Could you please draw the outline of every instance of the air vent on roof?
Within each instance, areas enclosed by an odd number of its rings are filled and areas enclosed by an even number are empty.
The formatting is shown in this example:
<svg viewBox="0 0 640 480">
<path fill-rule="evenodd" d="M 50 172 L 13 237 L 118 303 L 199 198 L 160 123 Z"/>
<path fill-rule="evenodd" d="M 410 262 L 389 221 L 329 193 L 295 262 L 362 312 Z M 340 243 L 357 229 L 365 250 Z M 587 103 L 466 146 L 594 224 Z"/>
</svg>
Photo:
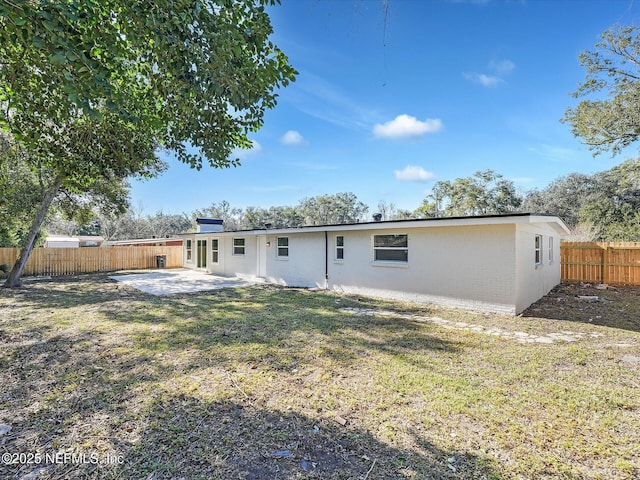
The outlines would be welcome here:
<svg viewBox="0 0 640 480">
<path fill-rule="evenodd" d="M 382 219 L 382 214 L 380 213 L 377 213 L 373 214 L 373 220 L 376 222 L 380 222 Z"/>
</svg>

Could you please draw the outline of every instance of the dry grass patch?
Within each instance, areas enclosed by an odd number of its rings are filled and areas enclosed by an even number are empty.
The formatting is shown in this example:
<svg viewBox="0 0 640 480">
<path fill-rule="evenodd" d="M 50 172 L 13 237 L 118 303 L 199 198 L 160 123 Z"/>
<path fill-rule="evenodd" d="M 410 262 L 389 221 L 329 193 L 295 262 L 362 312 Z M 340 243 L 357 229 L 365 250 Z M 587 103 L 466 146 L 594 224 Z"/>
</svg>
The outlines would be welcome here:
<svg viewBox="0 0 640 480">
<path fill-rule="evenodd" d="M 73 462 L 0 465 L 0 478 L 17 478 L 41 468 L 39 478 L 332 479 L 446 478 L 457 479 L 632 479 L 640 476 L 640 401 L 636 359 L 640 357 L 640 333 L 615 319 L 617 310 L 637 308 L 637 296 L 607 304 L 611 327 L 600 314 L 599 323 L 551 318 L 496 316 L 293 289 L 255 287 L 196 294 L 153 297 L 114 283 L 102 275 L 26 284 L 25 289 L 0 293 L 0 423 L 13 429 L 0 437 L 0 453 L 83 454 L 100 462 Z M 575 342 L 531 345 L 482 334 L 447 329 L 431 323 L 406 318 L 409 313 L 539 334 L 567 330 L 599 334 Z M 343 312 L 345 306 L 402 312 L 399 316 L 365 316 Z M 119 459 L 112 465 L 102 459 Z"/>
</svg>

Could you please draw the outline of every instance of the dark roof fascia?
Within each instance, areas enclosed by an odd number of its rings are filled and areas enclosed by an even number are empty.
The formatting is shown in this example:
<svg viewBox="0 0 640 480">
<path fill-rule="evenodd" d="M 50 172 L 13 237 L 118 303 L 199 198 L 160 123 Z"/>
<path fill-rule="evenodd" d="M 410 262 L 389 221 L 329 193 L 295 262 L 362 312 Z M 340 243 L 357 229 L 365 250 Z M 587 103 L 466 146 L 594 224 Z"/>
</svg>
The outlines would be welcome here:
<svg viewBox="0 0 640 480">
<path fill-rule="evenodd" d="M 202 225 L 223 225 L 224 222 L 223 219 L 204 218 L 198 217 L 200 218 L 196 218 L 196 223 Z"/>
<path fill-rule="evenodd" d="M 493 214 L 473 216 L 460 216 L 440 217 L 417 219 L 408 219 L 380 221 L 357 222 L 337 224 L 307 225 L 296 227 L 284 227 L 265 229 L 267 228 L 225 231 L 221 232 L 204 232 L 182 233 L 177 235 L 183 236 L 202 235 L 210 235 L 213 233 L 238 234 L 259 233 L 288 230 L 294 233 L 296 230 L 309 229 L 321 230 L 324 228 L 328 228 L 369 225 L 373 226 L 382 225 L 412 223 L 418 222 L 423 223 L 439 222 L 455 220 L 489 219 L 494 218 L 525 217 L 534 217 L 538 216 L 549 217 L 557 217 L 554 215 L 525 212 L 514 212 L 516 213 L 498 214 Z"/>
</svg>

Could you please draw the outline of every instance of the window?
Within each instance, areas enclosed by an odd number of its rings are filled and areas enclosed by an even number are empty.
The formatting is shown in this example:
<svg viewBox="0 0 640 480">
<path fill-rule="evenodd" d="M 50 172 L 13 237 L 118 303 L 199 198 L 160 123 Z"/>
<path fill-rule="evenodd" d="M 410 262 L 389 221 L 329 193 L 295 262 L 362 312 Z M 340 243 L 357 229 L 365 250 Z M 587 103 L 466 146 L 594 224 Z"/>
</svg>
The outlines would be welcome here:
<svg viewBox="0 0 640 480">
<path fill-rule="evenodd" d="M 192 260 L 192 240 L 188 239 L 186 241 L 186 258 L 187 262 L 191 262 Z"/>
<path fill-rule="evenodd" d="M 343 260 L 344 258 L 344 236 L 336 236 L 335 243 L 336 246 L 335 257 L 336 260 Z"/>
<path fill-rule="evenodd" d="M 408 235 L 404 234 L 399 235 L 374 235 L 374 261 L 404 262 L 408 262 Z"/>
<path fill-rule="evenodd" d="M 289 241 L 288 237 L 277 237 L 277 257 L 288 257 L 289 255 Z"/>
<path fill-rule="evenodd" d="M 219 240 L 215 238 L 211 240 L 212 249 L 211 254 L 212 252 L 211 259 L 211 263 L 217 264 L 219 261 Z"/>
<path fill-rule="evenodd" d="M 245 255 L 245 239 L 243 238 L 234 238 L 233 241 L 233 255 Z"/>
<path fill-rule="evenodd" d="M 542 263 L 542 236 L 540 235 L 536 235 L 535 238 L 535 264 L 538 265 Z"/>
<path fill-rule="evenodd" d="M 553 264 L 553 237 L 549 237 L 548 246 L 548 257 L 550 265 L 552 262 Z"/>
</svg>

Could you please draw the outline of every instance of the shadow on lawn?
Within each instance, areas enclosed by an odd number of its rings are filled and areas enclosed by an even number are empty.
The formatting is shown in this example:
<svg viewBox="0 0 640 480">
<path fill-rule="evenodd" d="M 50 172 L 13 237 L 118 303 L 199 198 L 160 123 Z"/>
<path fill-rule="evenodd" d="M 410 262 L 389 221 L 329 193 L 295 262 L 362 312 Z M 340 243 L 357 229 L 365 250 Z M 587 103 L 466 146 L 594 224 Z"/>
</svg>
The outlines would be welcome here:
<svg viewBox="0 0 640 480">
<path fill-rule="evenodd" d="M 143 435 L 143 441 L 125 453 L 121 474 L 129 478 L 154 473 L 154 478 L 235 478 L 251 480 L 308 478 L 327 479 L 363 478 L 380 479 L 407 478 L 457 479 L 500 478 L 490 465 L 489 461 L 464 452 L 445 451 L 433 445 L 422 442 L 420 451 L 402 451 L 380 442 L 369 433 L 347 426 L 340 426 L 323 418 L 312 418 L 296 413 L 263 408 L 236 402 L 205 402 L 194 397 L 178 396 L 159 396 L 149 408 L 147 419 L 148 428 Z"/>
<path fill-rule="evenodd" d="M 228 361 L 265 362 L 275 370 L 289 370 L 309 357 L 310 351 L 315 349 L 315 355 L 330 358 L 335 362 L 343 364 L 366 362 L 371 349 L 392 355 L 401 356 L 408 361 L 417 362 L 410 353 L 429 349 L 452 353 L 460 347 L 454 343 L 430 334 L 432 326 L 398 317 L 364 316 L 341 311 L 343 307 L 386 308 L 373 299 L 320 294 L 296 289 L 268 289 L 258 288 L 234 289 L 168 298 L 156 310 L 141 303 L 140 309 L 131 308 L 108 311 L 109 319 L 128 324 L 162 325 L 162 329 L 143 329 L 135 337 L 140 347 L 151 353 L 192 349 L 221 364 Z"/>
<path fill-rule="evenodd" d="M 144 308 L 131 301 L 128 310 L 106 312 L 108 319 L 168 327 L 159 340 L 138 336 L 128 348 L 120 350 L 126 340 L 103 331 L 63 330 L 41 342 L 17 346 L 0 357 L 0 369 L 12 378 L 0 380 L 0 423 L 9 423 L 13 430 L 2 438 L 0 453 L 33 452 L 47 453 L 62 452 L 120 456 L 120 465 L 66 462 L 55 464 L 0 466 L 0 478 L 20 478 L 43 467 L 38 478 L 93 479 L 137 478 L 170 479 L 298 479 L 416 478 L 435 479 L 501 479 L 491 461 L 468 452 L 442 449 L 405 425 L 414 448 L 405 451 L 391 446 L 352 424 L 340 425 L 322 413 L 312 416 L 282 408 L 266 407 L 267 400 L 248 396 L 229 382 L 217 388 L 217 398 L 208 397 L 211 393 L 178 393 L 169 376 L 178 373 L 180 379 L 189 379 L 188 367 L 177 372 L 170 364 L 156 363 L 156 352 L 175 353 L 182 349 L 199 352 L 191 361 L 216 359 L 216 351 L 227 345 L 244 347 L 253 344 L 268 346 L 274 359 L 302 348 L 308 331 L 337 341 L 335 350 L 325 352 L 336 361 L 366 362 L 367 349 L 376 348 L 395 355 L 409 355 L 413 348 L 433 348 L 453 352 L 455 347 L 425 335 L 416 324 L 398 319 L 350 317 L 328 307 L 327 300 L 347 302 L 344 298 L 313 295 L 300 291 L 275 292 L 276 303 L 261 307 L 260 298 L 274 298 L 273 293 L 250 290 L 205 296 L 185 296 L 166 303 L 159 312 L 148 311 L 140 318 L 136 309 Z M 365 299 L 348 299 L 349 305 L 373 306 Z M 176 314 L 190 317 L 178 317 L 174 326 L 171 320 Z"/>
<path fill-rule="evenodd" d="M 341 426 L 321 417 L 313 418 L 297 413 L 264 408 L 239 400 L 209 402 L 193 396 L 179 395 L 158 391 L 148 404 L 138 405 L 144 412 L 134 417 L 117 404 L 125 398 L 117 396 L 106 402 L 103 391 L 92 397 L 84 397 L 81 403 L 61 402 L 57 409 L 50 409 L 45 416 L 52 416 L 57 419 L 49 429 L 42 430 L 42 415 L 30 414 L 14 427 L 14 433 L 0 448 L 0 453 L 21 451 L 42 452 L 66 451 L 91 457 L 118 459 L 116 464 L 75 463 L 69 460 L 55 464 L 8 466 L 0 464 L 0 477 L 5 478 L 18 478 L 43 468 L 40 478 L 91 479 L 133 478 L 168 479 L 244 479 L 249 480 L 276 479 L 390 479 L 405 478 L 442 479 L 500 479 L 491 460 L 466 452 L 444 450 L 413 434 L 419 450 L 403 451 L 381 442 L 369 433 L 347 425 Z M 117 382 L 110 391 L 123 392 L 121 382 Z M 126 379 L 127 388 L 135 387 L 135 380 Z M 97 436 L 88 427 L 101 433 Z"/>
<path fill-rule="evenodd" d="M 428 349 L 454 353 L 460 346 L 430 333 L 434 326 L 398 317 L 364 316 L 341 311 L 344 307 L 358 307 L 368 309 L 389 309 L 389 303 L 371 298 L 318 293 L 305 290 L 267 287 L 236 288 L 197 293 L 165 296 L 152 296 L 130 288 L 120 289 L 120 285 L 98 275 L 79 277 L 74 280 L 43 282 L 17 294 L 22 305 L 40 311 L 80 307 L 86 311 L 93 310 L 101 320 L 123 324 L 137 330 L 128 337 L 136 342 L 138 350 L 150 357 L 159 353 L 192 351 L 196 365 L 204 360 L 223 364 L 230 361 L 267 362 L 271 368 L 278 370 L 291 369 L 308 354 L 310 348 L 315 348 L 317 355 L 330 358 L 339 363 L 366 362 L 370 348 L 400 357 L 411 363 L 419 362 L 411 353 Z"/>
</svg>

